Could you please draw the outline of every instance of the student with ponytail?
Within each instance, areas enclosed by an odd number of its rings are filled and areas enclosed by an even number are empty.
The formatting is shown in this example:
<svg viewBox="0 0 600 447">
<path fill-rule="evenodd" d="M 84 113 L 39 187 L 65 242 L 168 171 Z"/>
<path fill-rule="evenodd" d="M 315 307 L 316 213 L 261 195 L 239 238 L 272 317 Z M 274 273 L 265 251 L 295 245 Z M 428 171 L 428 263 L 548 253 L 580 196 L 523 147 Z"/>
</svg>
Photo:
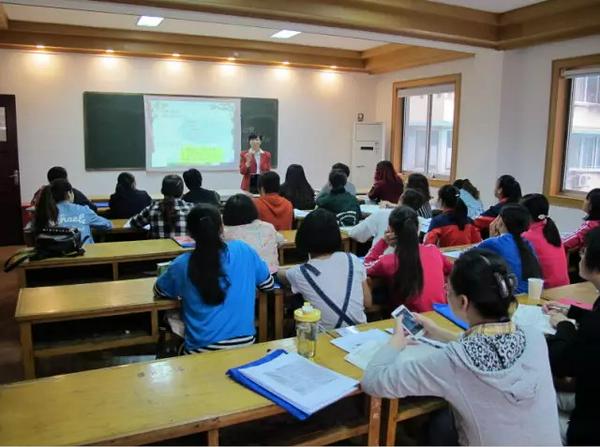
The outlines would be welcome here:
<svg viewBox="0 0 600 447">
<path fill-rule="evenodd" d="M 181 177 L 177 175 L 168 175 L 163 178 L 161 192 L 164 196 L 163 200 L 155 201 L 144 209 L 139 213 L 131 218 L 130 222 L 133 227 L 142 228 L 148 225 L 150 226 L 150 236 L 155 239 L 186 235 L 186 217 L 193 205 L 181 199 L 184 187 L 184 183 Z"/>
<path fill-rule="evenodd" d="M 549 288 L 557 287 L 569 284 L 568 267 L 566 254 L 562 244 L 559 232 L 555 224 L 549 215 L 549 203 L 545 196 L 541 194 L 528 194 L 523 197 L 521 203 L 529 212 L 531 221 L 529 229 L 522 234 L 523 238 L 530 242 L 533 247 L 538 259 L 544 281 L 544 287 Z"/>
<path fill-rule="evenodd" d="M 388 285 L 388 306 L 392 309 L 404 303 L 408 308 L 417 312 L 423 312 L 432 310 L 432 303 L 446 303 L 444 287 L 445 275 L 449 274 L 452 266 L 443 256 L 439 249 L 432 245 L 421 245 L 418 238 L 419 226 L 417 213 L 412 209 L 405 206 L 399 206 L 392 211 L 389 218 L 389 227 L 385 237 L 375 244 L 366 257 L 367 276 L 384 278 Z M 384 254 L 389 245 L 394 247 L 394 253 Z"/>
<path fill-rule="evenodd" d="M 474 226 L 473 222 L 468 216 L 468 211 L 466 206 L 460 197 L 460 191 L 455 187 L 451 185 L 445 185 L 438 190 L 438 205 L 444 211 L 432 219 L 424 241 L 427 244 L 432 244 L 444 247 L 472 244 L 477 243 L 481 241 L 481 236 L 479 230 Z"/>
<path fill-rule="evenodd" d="M 495 229 L 496 234 L 492 234 L 493 237 L 482 242 L 478 247 L 488 249 L 502 256 L 518 279 L 518 285 L 515 293 L 528 293 L 528 278 L 542 278 L 540 266 L 532 245 L 526 240 L 521 235 L 529 229 L 530 219 L 529 211 L 523 206 L 518 204 L 506 204 L 501 211 Z"/>
<path fill-rule="evenodd" d="M 573 233 L 563 239 L 564 248 L 568 251 L 573 251 L 581 249 L 583 247 L 586 234 L 593 229 L 600 226 L 600 188 L 596 188 L 589 191 L 583 203 L 583 210 L 586 214 L 583 224 Z"/>
<path fill-rule="evenodd" d="M 395 399 L 411 396 L 437 396 L 447 401 L 450 408 L 435 416 L 437 425 L 428 431 L 433 435 L 425 445 L 560 445 L 558 413 L 546 343 L 542 332 L 530 326 L 517 326 L 509 319 L 509 308 L 515 301 L 516 279 L 500 256 L 487 250 L 473 249 L 464 253 L 455 263 L 448 285 L 448 302 L 454 314 L 469 324 L 469 329 L 461 335 L 443 329 L 430 319 L 416 315 L 425 329 L 425 336 L 448 344 L 443 348 L 434 350 L 428 355 L 415 356 L 408 347 L 409 341 L 404 334 L 401 320 L 396 320 L 396 331 L 387 344 L 378 351 L 368 365 L 361 383 L 362 390 L 373 396 Z"/>
<path fill-rule="evenodd" d="M 199 204 L 190 211 L 187 217 L 187 226 L 190 236 L 197 242 L 194 251 L 183 254 L 172 262 L 166 272 L 159 277 L 155 285 L 155 295 L 164 298 L 182 298 L 182 314 L 185 325 L 184 350 L 185 354 L 235 348 L 255 343 L 254 317 L 255 313 L 255 291 L 257 287 L 262 290 L 267 290 L 273 287 L 274 282 L 267 265 L 249 245 L 241 241 L 232 241 L 224 242 L 222 238 L 223 227 L 220 214 L 216 207 L 208 204 Z"/>
<path fill-rule="evenodd" d="M 34 234 L 38 234 L 44 229 L 50 227 L 58 227 L 75 228 L 80 231 L 84 243 L 90 243 L 94 242 L 92 236 L 91 227 L 104 230 L 112 229 L 111 221 L 99 216 L 87 206 L 75 204 L 74 199 L 75 195 L 74 190 L 69 182 L 65 179 L 55 179 L 48 185 L 43 187 L 39 195 L 35 210 L 35 218 L 33 224 Z"/>
</svg>

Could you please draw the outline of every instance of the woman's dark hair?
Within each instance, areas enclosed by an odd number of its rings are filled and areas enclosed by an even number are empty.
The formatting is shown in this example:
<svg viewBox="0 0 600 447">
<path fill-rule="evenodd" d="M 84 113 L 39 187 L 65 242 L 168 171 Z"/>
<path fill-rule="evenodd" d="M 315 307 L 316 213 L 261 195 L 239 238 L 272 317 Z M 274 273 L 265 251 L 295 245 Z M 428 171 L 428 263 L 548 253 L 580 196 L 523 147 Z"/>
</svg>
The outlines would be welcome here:
<svg viewBox="0 0 600 447">
<path fill-rule="evenodd" d="M 224 301 L 230 282 L 222 267 L 221 260 L 221 252 L 226 246 L 221 237 L 221 217 L 216 207 L 208 204 L 197 204 L 189 213 L 187 217 L 187 229 L 190 235 L 196 242 L 195 248 L 191 255 L 188 268 L 188 275 L 192 283 L 197 289 L 205 303 L 209 305 L 219 305 Z"/>
<path fill-rule="evenodd" d="M 403 189 L 404 184 L 402 178 L 398 174 L 395 169 L 393 165 L 390 161 L 384 160 L 377 163 L 374 178 L 375 181 L 381 181 L 385 183 L 401 184 Z"/>
<path fill-rule="evenodd" d="M 279 193 L 280 187 L 280 178 L 278 174 L 274 171 L 269 171 L 260 175 L 258 182 L 258 186 L 264 189 L 265 193 Z"/>
<path fill-rule="evenodd" d="M 422 207 L 425 202 L 425 200 L 423 196 L 420 192 L 415 189 L 411 188 L 406 188 L 400 198 L 401 205 L 409 207 L 416 211 L 417 211 Z"/>
<path fill-rule="evenodd" d="M 547 242 L 554 246 L 559 247 L 561 246 L 561 238 L 558 229 L 552 219 L 548 216 L 549 212 L 549 203 L 546 197 L 542 194 L 534 193 L 536 194 L 528 194 L 524 196 L 520 203 L 529 211 L 530 217 L 533 222 L 545 222 L 543 230 L 543 235 Z"/>
<path fill-rule="evenodd" d="M 584 264 L 589 271 L 597 272 L 600 271 L 600 228 L 595 228 L 587 233 L 584 239 L 585 252 L 584 259 Z"/>
<path fill-rule="evenodd" d="M 394 293 L 398 303 L 405 303 L 411 298 L 421 293 L 423 289 L 424 279 L 423 269 L 421 264 L 419 248 L 419 236 L 418 238 L 419 227 L 418 216 L 415 210 L 406 206 L 399 206 L 392 211 L 389 218 L 389 225 L 396 237 L 395 255 L 397 259 L 399 267 L 394 274 Z"/>
<path fill-rule="evenodd" d="M 258 139 L 262 141 L 262 135 L 258 135 L 253 133 L 248 136 L 248 142 L 252 141 L 250 140 Z"/>
<path fill-rule="evenodd" d="M 122 193 L 131 191 L 134 189 L 135 181 L 134 177 L 131 173 L 125 172 L 121 172 L 117 178 L 116 193 Z"/>
<path fill-rule="evenodd" d="M 455 295 L 465 295 L 483 318 L 502 320 L 508 318 L 509 306 L 516 301 L 514 294 L 518 282 L 516 276 L 511 273 L 504 259 L 492 251 L 476 248 L 463 253 L 455 262 L 449 280 Z"/>
<path fill-rule="evenodd" d="M 522 279 L 535 278 L 542 278 L 541 270 L 536 256 L 521 236 L 529 227 L 530 219 L 529 211 L 523 206 L 518 204 L 507 204 L 500 210 L 500 216 L 507 230 L 513 237 L 518 249 L 521 260 Z"/>
<path fill-rule="evenodd" d="M 71 185 L 66 179 L 61 178 L 54 180 L 43 188 L 39 200 L 36 205 L 35 210 L 34 231 L 36 234 L 40 233 L 43 229 L 48 227 L 57 222 L 58 216 L 58 212 L 57 203 L 61 202 L 67 199 L 68 193 L 74 191 Z"/>
<path fill-rule="evenodd" d="M 453 184 L 453 186 L 457 187 L 459 190 L 463 189 L 466 191 L 478 201 L 480 197 L 480 193 L 478 189 L 471 183 L 469 179 L 457 179 Z"/>
<path fill-rule="evenodd" d="M 430 193 L 429 184 L 426 176 L 422 174 L 418 173 L 414 173 L 409 175 L 406 186 L 408 188 L 412 188 L 418 190 L 424 197 L 425 201 L 429 201 L 432 198 Z"/>
<path fill-rule="evenodd" d="M 232 195 L 226 202 L 223 211 L 223 224 L 229 226 L 237 226 L 251 223 L 259 218 L 257 209 L 252 199 L 245 194 L 241 194 Z"/>
<path fill-rule="evenodd" d="M 346 177 L 349 177 L 350 175 L 350 171 L 349 167 L 346 164 L 339 162 L 332 165 L 331 170 L 340 170 L 345 173 Z"/>
<path fill-rule="evenodd" d="M 292 164 L 287 168 L 284 185 L 281 185 L 280 194 L 288 199 L 294 204 L 309 203 L 313 203 L 313 209 L 314 207 L 314 190 L 307 180 L 302 166 L 298 164 Z"/>
<path fill-rule="evenodd" d="M 161 192 L 165 198 L 160 203 L 159 208 L 162 214 L 162 218 L 165 226 L 164 230 L 166 234 L 170 234 L 175 226 L 177 216 L 177 212 L 175 208 L 175 200 L 181 197 L 183 193 L 183 180 L 177 175 L 168 175 L 163 178 Z"/>
<path fill-rule="evenodd" d="M 497 189 L 502 189 L 502 198 L 505 199 L 509 203 L 518 203 L 522 196 L 521 188 L 519 183 L 513 176 L 509 175 L 503 175 L 498 178 L 497 183 Z"/>
<path fill-rule="evenodd" d="M 47 173 L 47 178 L 49 183 L 57 179 L 67 179 L 67 172 L 65 168 L 59 166 L 55 166 L 55 167 L 50 168 Z"/>
<path fill-rule="evenodd" d="M 193 168 L 188 170 L 183 173 L 183 179 L 186 186 L 189 190 L 201 188 L 203 179 L 201 174 L 199 170 Z"/>
<path fill-rule="evenodd" d="M 589 203 L 589 210 L 588 214 L 584 220 L 600 220 L 600 188 L 596 188 L 589 191 L 586 197 Z"/>
<path fill-rule="evenodd" d="M 340 250 L 341 244 L 341 236 L 336 217 L 333 213 L 322 208 L 318 208 L 307 215 L 297 231 L 295 241 L 297 247 L 299 251 L 305 254 L 320 255 L 332 253 Z"/>
<path fill-rule="evenodd" d="M 462 232 L 468 222 L 468 209 L 460 197 L 460 193 L 459 189 L 451 185 L 444 185 L 439 189 L 438 194 L 439 199 L 443 207 L 451 209 L 456 223 L 456 224 Z"/>
<path fill-rule="evenodd" d="M 344 190 L 344 188 L 347 183 L 347 176 L 343 171 L 339 170 L 332 170 L 329 175 L 329 182 L 333 192 L 334 190 L 339 191 Z"/>
</svg>

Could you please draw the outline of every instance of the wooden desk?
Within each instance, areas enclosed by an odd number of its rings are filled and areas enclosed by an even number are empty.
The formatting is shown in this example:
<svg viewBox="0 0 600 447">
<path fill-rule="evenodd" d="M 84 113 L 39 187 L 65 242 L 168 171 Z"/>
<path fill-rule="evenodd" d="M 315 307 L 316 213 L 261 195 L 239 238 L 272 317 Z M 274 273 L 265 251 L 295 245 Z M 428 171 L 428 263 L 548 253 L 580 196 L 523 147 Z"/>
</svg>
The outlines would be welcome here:
<svg viewBox="0 0 600 447">
<path fill-rule="evenodd" d="M 541 298 L 545 300 L 555 301 L 564 298 L 569 298 L 592 304 L 594 303 L 600 294 L 591 282 L 584 282 L 548 289 L 544 289 L 542 293 Z"/>
<path fill-rule="evenodd" d="M 463 252 L 475 247 L 476 247 L 477 244 L 468 244 L 464 245 L 448 247 L 441 248 L 440 251 L 444 254 L 448 252 L 459 251 Z M 446 259 L 452 263 L 453 263 L 458 259 L 450 256 L 446 256 L 444 255 Z"/>
<path fill-rule="evenodd" d="M 268 350 L 280 348 L 290 351 L 296 351 L 295 338 L 254 345 L 250 347 L 87 371 L 0 386 L 1 403 L 0 408 L 0 445 L 72 445 L 99 444 L 142 445 L 200 432 L 208 432 L 208 445 L 218 445 L 220 428 L 264 418 L 285 412 L 270 401 L 239 385 L 226 376 L 227 370 L 265 355 Z M 371 398 L 369 402 L 369 416 L 367 422 L 357 427 L 335 427 L 312 438 L 302 440 L 309 445 L 331 443 L 366 433 L 369 445 L 378 445 L 381 413 L 381 399 Z M 338 372 L 357 379 L 362 376 L 362 371 L 343 360 L 345 353 L 331 344 L 328 334 L 322 334 L 318 341 L 315 361 Z"/>
<path fill-rule="evenodd" d="M 95 265 L 112 265 L 112 280 L 119 280 L 119 264 L 135 262 L 172 259 L 187 251 L 171 239 L 150 239 L 146 240 L 119 242 L 113 242 L 89 244 L 84 246 L 86 251 L 83 256 L 68 258 L 50 258 L 39 261 L 30 261 L 23 264 L 18 269 L 20 281 L 20 287 L 27 287 L 27 273 L 33 270 L 88 266 Z"/>
<path fill-rule="evenodd" d="M 284 254 L 286 250 L 294 249 L 296 248 L 295 239 L 297 230 L 285 230 L 278 232 L 284 237 L 284 242 L 279 245 L 278 249 L 279 257 L 279 261 L 280 265 L 285 265 L 285 258 Z M 340 230 L 342 242 L 342 247 L 345 252 L 350 252 L 350 239 L 348 235 L 344 230 Z"/>
</svg>

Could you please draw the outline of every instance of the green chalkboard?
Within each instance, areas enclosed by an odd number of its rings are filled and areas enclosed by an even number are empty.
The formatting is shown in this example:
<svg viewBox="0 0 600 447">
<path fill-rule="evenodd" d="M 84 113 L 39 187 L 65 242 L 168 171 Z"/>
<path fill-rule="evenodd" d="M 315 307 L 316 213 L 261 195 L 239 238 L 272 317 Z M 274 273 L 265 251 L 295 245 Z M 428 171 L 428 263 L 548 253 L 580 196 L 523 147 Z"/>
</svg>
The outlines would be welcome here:
<svg viewBox="0 0 600 447">
<path fill-rule="evenodd" d="M 85 160 L 86 170 L 100 170 L 145 169 L 145 127 L 143 94 L 84 92 L 83 97 L 84 120 Z M 273 167 L 277 167 L 278 137 L 278 100 L 261 98 L 241 98 L 241 136 L 242 150 L 247 148 L 248 135 L 254 133 L 263 135 L 263 148 L 271 153 Z"/>
</svg>

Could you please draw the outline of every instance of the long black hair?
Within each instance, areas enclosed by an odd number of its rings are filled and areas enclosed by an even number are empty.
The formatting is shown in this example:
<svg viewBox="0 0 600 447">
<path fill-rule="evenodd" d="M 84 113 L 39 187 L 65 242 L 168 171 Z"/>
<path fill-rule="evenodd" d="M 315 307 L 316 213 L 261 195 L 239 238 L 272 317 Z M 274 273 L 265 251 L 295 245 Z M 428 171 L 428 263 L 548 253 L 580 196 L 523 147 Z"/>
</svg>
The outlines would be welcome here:
<svg viewBox="0 0 600 447">
<path fill-rule="evenodd" d="M 459 190 L 463 189 L 469 193 L 471 195 L 477 200 L 479 200 L 480 196 L 480 191 L 471 183 L 469 179 L 457 179 L 453 184 L 453 186 L 457 187 Z"/>
<path fill-rule="evenodd" d="M 131 173 L 127 172 L 123 172 L 119 174 L 117 179 L 116 192 L 122 194 L 134 190 L 135 182 L 135 178 Z"/>
<path fill-rule="evenodd" d="M 400 198 L 401 205 L 407 206 L 411 208 L 416 211 L 417 211 L 422 207 L 425 202 L 425 200 L 423 196 L 420 192 L 415 189 L 411 188 L 406 188 L 402 194 Z"/>
<path fill-rule="evenodd" d="M 34 233 L 38 234 L 45 228 L 55 225 L 58 219 L 58 208 L 56 204 L 68 199 L 68 193 L 73 191 L 71 184 L 65 179 L 59 178 L 54 180 L 48 185 L 44 187 L 35 208 Z"/>
<path fill-rule="evenodd" d="M 466 206 L 460 197 L 460 193 L 459 189 L 451 185 L 443 185 L 438 192 L 438 197 L 443 207 L 445 207 L 451 210 L 456 224 L 461 231 L 463 231 L 468 222 L 468 211 Z"/>
<path fill-rule="evenodd" d="M 429 187 L 429 183 L 426 176 L 420 173 L 413 173 L 409 175 L 406 186 L 408 188 L 412 188 L 418 190 L 424 197 L 425 201 L 429 201 L 432 197 L 431 196 Z"/>
<path fill-rule="evenodd" d="M 517 204 L 507 204 L 501 209 L 500 216 L 507 230 L 513 237 L 518 249 L 521 260 L 522 272 L 523 279 L 534 278 L 541 278 L 541 268 L 535 255 L 520 235 L 529 228 L 530 216 L 529 212 L 524 206 Z"/>
<path fill-rule="evenodd" d="M 223 270 L 221 262 L 221 252 L 226 246 L 222 239 L 221 234 L 222 223 L 220 214 L 215 206 L 207 204 L 197 204 L 189 213 L 187 217 L 187 229 L 190 235 L 196 242 L 196 246 L 191 255 L 188 268 L 188 275 L 192 283 L 197 289 L 205 303 L 209 305 L 219 305 L 223 302 L 230 285 L 229 279 Z"/>
<path fill-rule="evenodd" d="M 175 206 L 175 200 L 181 198 L 183 193 L 184 185 L 182 178 L 177 175 L 168 175 L 163 178 L 161 192 L 164 197 L 159 206 L 159 208 L 162 214 L 162 218 L 165 226 L 164 232 L 169 235 L 173 230 L 175 226 L 177 217 L 177 212 Z"/>
<path fill-rule="evenodd" d="M 406 206 L 399 206 L 392 211 L 389 218 L 389 225 L 396 237 L 395 255 L 398 262 L 398 268 L 394 275 L 394 294 L 398 303 L 404 303 L 411 298 L 421 293 L 424 285 L 424 276 L 420 258 L 418 231 L 419 227 L 418 216 L 415 210 Z"/>
<path fill-rule="evenodd" d="M 502 320 L 508 318 L 510 305 L 517 301 L 514 294 L 518 284 L 516 276 L 511 273 L 504 259 L 493 251 L 475 248 L 463 253 L 455 262 L 449 280 L 455 295 L 465 295 L 483 318 Z"/>
<path fill-rule="evenodd" d="M 295 208 L 303 209 L 305 207 L 299 208 L 303 205 L 313 205 L 308 208 L 314 208 L 314 198 L 315 194 L 314 190 L 307 180 L 303 167 L 298 164 L 291 164 L 287 169 L 284 183 L 280 186 L 280 195 L 288 199 L 293 204 Z"/>
<path fill-rule="evenodd" d="M 518 203 L 522 196 L 521 187 L 519 183 L 513 176 L 509 175 L 503 175 L 498 178 L 497 183 L 497 189 L 502 189 L 502 199 L 506 199 L 507 203 Z"/>
<path fill-rule="evenodd" d="M 560 234 L 553 220 L 549 216 L 549 203 L 547 199 L 543 194 L 534 193 L 525 195 L 520 202 L 529 212 L 532 222 L 545 222 L 543 230 L 543 235 L 547 242 L 554 246 L 558 247 L 562 246 Z"/>
<path fill-rule="evenodd" d="M 584 220 L 600 220 L 600 188 L 595 188 L 590 190 L 586 196 L 589 203 L 589 211 Z"/>
<path fill-rule="evenodd" d="M 299 251 L 304 254 L 317 255 L 321 255 L 333 253 L 340 250 L 341 244 L 341 235 L 335 214 L 323 208 L 318 208 L 307 215 L 297 231 L 295 239 L 296 245 Z"/>
</svg>

